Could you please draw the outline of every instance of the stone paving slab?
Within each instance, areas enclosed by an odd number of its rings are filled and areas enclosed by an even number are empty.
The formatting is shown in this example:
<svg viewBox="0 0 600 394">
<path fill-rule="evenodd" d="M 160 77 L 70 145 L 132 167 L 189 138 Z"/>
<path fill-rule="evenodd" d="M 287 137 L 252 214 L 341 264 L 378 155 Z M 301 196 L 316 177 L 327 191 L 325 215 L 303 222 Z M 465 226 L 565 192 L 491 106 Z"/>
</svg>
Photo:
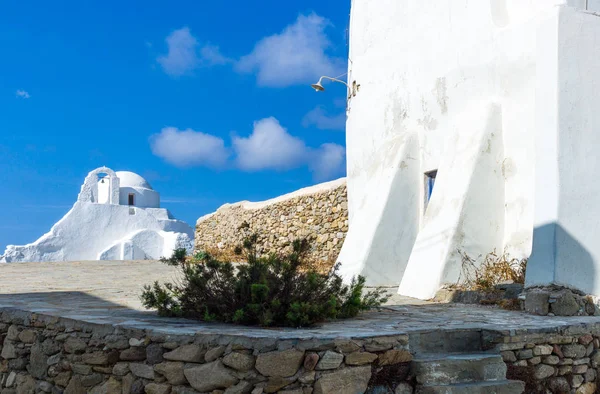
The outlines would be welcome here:
<svg viewBox="0 0 600 394">
<path fill-rule="evenodd" d="M 302 329 L 278 329 L 248 328 L 234 325 L 212 324 L 182 319 L 161 318 L 151 311 L 144 310 L 139 298 L 143 285 L 158 281 L 171 281 L 177 278 L 177 269 L 155 261 L 85 261 L 81 262 L 25 263 L 0 264 L 0 309 L 15 309 L 100 324 L 107 324 L 173 334 L 190 335 L 194 334 L 227 335 L 262 338 L 291 339 L 353 337 L 367 337 L 439 330 L 483 329 L 521 333 L 526 331 L 545 332 L 578 325 L 600 325 L 600 317 L 562 317 L 535 316 L 515 311 L 507 311 L 491 307 L 425 302 L 395 295 L 393 289 L 389 289 L 393 296 L 384 308 L 364 313 L 354 319 L 328 322 L 317 327 Z"/>
</svg>

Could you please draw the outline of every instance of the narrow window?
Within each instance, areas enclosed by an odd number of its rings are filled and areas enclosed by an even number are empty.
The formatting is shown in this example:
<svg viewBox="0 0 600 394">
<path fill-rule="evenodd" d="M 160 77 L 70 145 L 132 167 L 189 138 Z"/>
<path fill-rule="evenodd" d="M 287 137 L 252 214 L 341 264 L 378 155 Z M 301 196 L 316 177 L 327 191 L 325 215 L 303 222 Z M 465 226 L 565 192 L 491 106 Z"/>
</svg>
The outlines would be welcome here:
<svg viewBox="0 0 600 394">
<path fill-rule="evenodd" d="M 129 193 L 128 198 L 128 204 L 129 206 L 133 206 L 134 204 L 134 195 L 133 193 Z"/>
<path fill-rule="evenodd" d="M 426 172 L 425 175 L 425 209 L 426 209 L 431 198 L 434 188 L 436 178 L 437 174 L 437 170 L 432 170 L 434 171 Z"/>
</svg>

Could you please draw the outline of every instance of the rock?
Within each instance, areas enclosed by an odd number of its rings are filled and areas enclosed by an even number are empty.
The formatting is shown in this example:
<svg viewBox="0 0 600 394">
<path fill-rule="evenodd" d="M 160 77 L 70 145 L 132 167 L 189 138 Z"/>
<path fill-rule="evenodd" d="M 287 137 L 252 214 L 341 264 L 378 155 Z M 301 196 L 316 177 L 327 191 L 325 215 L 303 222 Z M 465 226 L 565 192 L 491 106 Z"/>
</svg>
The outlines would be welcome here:
<svg viewBox="0 0 600 394">
<path fill-rule="evenodd" d="M 323 355 L 320 359 L 315 369 L 318 370 L 329 370 L 336 369 L 340 366 L 344 359 L 344 356 L 340 353 L 328 350 Z"/>
<path fill-rule="evenodd" d="M 92 365 L 106 365 L 113 364 L 117 362 L 119 357 L 118 353 L 113 351 L 109 353 L 98 351 L 99 352 L 88 353 L 82 354 L 82 361 L 87 364 Z"/>
<path fill-rule="evenodd" d="M 563 358 L 564 358 L 564 356 L 561 349 L 559 345 L 555 344 L 553 346 L 553 353 L 557 355 L 558 357 Z"/>
<path fill-rule="evenodd" d="M 7 387 L 9 388 L 13 386 L 16 381 L 17 375 L 14 371 L 11 371 L 8 376 L 5 383 L 5 387 Z"/>
<path fill-rule="evenodd" d="M 170 352 L 163 354 L 163 358 L 167 360 L 174 361 L 179 361 L 196 363 L 200 363 L 204 362 L 204 356 L 206 352 L 200 346 L 191 344 L 181 346 Z"/>
<path fill-rule="evenodd" d="M 112 373 L 117 376 L 124 376 L 128 374 L 130 370 L 129 367 L 128 363 L 127 363 L 120 362 L 115 364 L 112 370 Z"/>
<path fill-rule="evenodd" d="M 24 375 L 18 375 L 16 383 L 16 394 L 34 394 L 36 387 L 36 383 L 35 379 L 30 376 Z"/>
<path fill-rule="evenodd" d="M 247 394 L 251 393 L 253 386 L 250 382 L 242 381 L 237 384 L 238 385 L 232 386 L 230 387 L 225 390 L 224 394 Z"/>
<path fill-rule="evenodd" d="M 553 365 L 557 365 L 559 362 L 560 361 L 558 356 L 554 355 L 548 355 L 550 356 L 545 356 L 542 360 L 544 364 Z"/>
<path fill-rule="evenodd" d="M 534 378 L 537 380 L 542 380 L 547 378 L 553 376 L 555 372 L 555 368 L 544 364 L 540 364 L 535 367 Z"/>
<path fill-rule="evenodd" d="M 549 312 L 549 293 L 546 291 L 533 290 L 535 291 L 530 291 L 526 294 L 525 303 L 525 308 L 526 312 L 538 315 L 546 316 Z"/>
<path fill-rule="evenodd" d="M 207 362 L 211 362 L 221 357 L 227 348 L 224 346 L 218 346 L 208 350 L 205 355 L 205 361 Z"/>
<path fill-rule="evenodd" d="M 59 353 L 56 354 L 47 358 L 47 365 L 50 366 L 58 364 L 60 362 L 62 355 Z"/>
<path fill-rule="evenodd" d="M 81 364 L 72 364 L 71 367 L 72 371 L 77 374 L 84 375 L 90 374 L 92 371 L 92 367 L 87 365 Z"/>
<path fill-rule="evenodd" d="M 90 394 L 122 394 L 122 388 L 121 383 L 113 377 L 111 377 L 101 385 L 94 387 L 90 392 Z"/>
<path fill-rule="evenodd" d="M 585 365 L 574 365 L 573 368 L 573 373 L 576 374 L 582 374 L 586 373 L 589 367 L 588 366 L 588 365 L 583 364 Z"/>
<path fill-rule="evenodd" d="M 205 392 L 217 389 L 224 389 L 232 386 L 238 383 L 239 379 L 234 376 L 224 366 L 221 361 L 217 360 L 207 364 L 189 367 L 184 369 L 184 375 L 192 387 L 196 390 L 201 392 Z"/>
<path fill-rule="evenodd" d="M 378 357 L 376 354 L 367 352 L 355 352 L 348 354 L 345 358 L 345 363 L 352 366 L 359 365 L 369 364 L 375 361 Z"/>
<path fill-rule="evenodd" d="M 132 386 L 134 382 L 135 379 L 131 373 L 129 373 L 122 378 L 122 393 L 124 394 L 128 394 L 132 393 Z"/>
<path fill-rule="evenodd" d="M 153 380 L 155 376 L 154 373 L 154 368 L 151 366 L 146 364 L 136 363 L 131 363 L 130 362 L 129 367 L 133 375 L 140 378 L 144 378 L 146 379 Z"/>
<path fill-rule="evenodd" d="M 518 359 L 520 360 L 529 359 L 533 357 L 533 349 L 526 349 L 518 351 L 517 356 Z"/>
<path fill-rule="evenodd" d="M 8 336 L 4 341 L 2 348 L 2 350 L 0 353 L 0 357 L 1 357 L 7 360 L 15 359 L 18 357 L 14 343 L 8 340 Z"/>
<path fill-rule="evenodd" d="M 105 337 L 105 344 L 106 348 L 111 349 L 123 350 L 129 348 L 129 342 L 128 338 L 122 335 L 109 335 Z"/>
<path fill-rule="evenodd" d="M 366 391 L 371 375 L 371 366 L 363 366 L 359 367 L 351 367 L 324 374 L 317 380 L 314 386 L 314 394 L 361 394 Z"/>
<path fill-rule="evenodd" d="M 146 359 L 147 363 L 152 365 L 160 363 L 164 361 L 163 355 L 165 351 L 160 344 L 151 344 L 146 347 Z"/>
<path fill-rule="evenodd" d="M 308 371 L 301 375 L 298 379 L 299 382 L 303 384 L 311 384 L 315 381 L 315 377 L 316 375 L 315 371 Z"/>
<path fill-rule="evenodd" d="M 291 377 L 283 378 L 285 377 L 270 377 L 263 389 L 264 392 L 268 394 L 277 392 L 281 389 L 295 382 L 295 378 Z"/>
<path fill-rule="evenodd" d="M 85 342 L 79 338 L 75 337 L 69 337 L 65 342 L 63 346 L 64 346 L 64 351 L 67 353 L 76 353 L 74 354 L 84 353 L 87 347 L 87 346 L 86 342 Z"/>
<path fill-rule="evenodd" d="M 88 375 L 86 375 L 81 377 L 81 384 L 85 387 L 91 387 L 100 384 L 103 380 L 103 375 L 96 373 Z"/>
<path fill-rule="evenodd" d="M 38 381 L 37 384 L 37 390 L 41 391 L 42 392 L 48 393 L 52 392 L 53 385 L 51 383 L 44 381 Z"/>
<path fill-rule="evenodd" d="M 575 388 L 576 388 L 580 387 L 583 383 L 584 382 L 584 378 L 580 375 L 572 375 L 571 378 L 571 386 Z"/>
<path fill-rule="evenodd" d="M 539 355 L 528 360 L 528 363 L 531 365 L 536 365 L 541 363 L 541 358 Z"/>
<path fill-rule="evenodd" d="M 61 348 L 57 342 L 49 338 L 45 339 L 42 343 L 42 349 L 45 354 L 49 356 L 54 355 L 60 352 Z"/>
<path fill-rule="evenodd" d="M 276 351 L 258 354 L 255 367 L 262 375 L 270 377 L 287 377 L 295 375 L 303 362 L 304 352 L 296 349 L 289 349 L 281 351 Z"/>
<path fill-rule="evenodd" d="M 86 391 L 87 392 L 85 388 L 82 384 L 79 376 L 75 375 L 71 379 L 64 392 L 64 394 L 86 394 Z"/>
<path fill-rule="evenodd" d="M 591 363 L 592 367 L 597 368 L 599 368 L 600 366 L 600 351 L 598 350 L 597 350 L 591 354 Z"/>
<path fill-rule="evenodd" d="M 304 363 L 303 364 L 304 368 L 306 371 L 310 371 L 314 370 L 319 360 L 319 355 L 316 353 L 307 353 L 304 359 Z"/>
<path fill-rule="evenodd" d="M 517 361 L 517 359 L 514 352 L 512 351 L 502 351 L 501 354 L 502 357 L 504 362 L 513 362 Z"/>
<path fill-rule="evenodd" d="M 558 293 L 553 294 L 553 298 L 555 298 L 555 302 L 551 304 L 551 311 L 557 316 L 572 316 L 576 315 L 579 311 L 580 307 L 573 293 L 569 290 L 565 289 L 566 290 L 562 290 Z"/>
<path fill-rule="evenodd" d="M 154 371 L 164 376 L 170 384 L 175 385 L 183 385 L 187 383 L 187 381 L 184 375 L 184 362 L 176 362 L 168 361 L 154 365 Z"/>
<path fill-rule="evenodd" d="M 142 347 L 132 347 L 125 350 L 121 351 L 119 356 L 120 360 L 127 361 L 144 361 L 146 358 L 146 351 L 147 350 Z"/>
<path fill-rule="evenodd" d="M 401 363 L 408 362 L 412 361 L 412 354 L 405 350 L 389 350 L 382 354 L 378 356 L 378 365 L 380 366 L 391 365 L 395 365 Z"/>
<path fill-rule="evenodd" d="M 130 391 L 131 394 L 143 394 L 145 391 L 144 387 L 145 385 L 144 381 L 140 379 L 137 379 L 132 383 Z"/>
<path fill-rule="evenodd" d="M 585 383 L 578 388 L 576 392 L 576 394 L 594 394 L 596 391 L 596 385 L 597 384 L 589 382 L 591 383 Z"/>
<path fill-rule="evenodd" d="M 130 338 L 128 342 L 130 347 L 140 347 L 145 345 L 145 341 L 144 339 Z"/>
<path fill-rule="evenodd" d="M 48 358 L 43 351 L 40 343 L 33 345 L 31 349 L 30 360 L 28 368 L 28 372 L 35 378 L 40 379 L 44 379 L 46 376 L 48 368 Z"/>
<path fill-rule="evenodd" d="M 562 346 L 562 351 L 564 355 L 564 357 L 569 358 L 579 359 L 584 357 L 586 353 L 586 349 L 583 345 L 577 344 L 572 344 L 570 345 L 566 345 Z"/>
<path fill-rule="evenodd" d="M 66 371 L 66 372 L 59 373 L 55 378 L 54 376 L 54 383 L 58 386 L 62 387 L 66 387 L 68 384 L 71 377 L 71 373 L 70 371 Z"/>
<path fill-rule="evenodd" d="M 145 386 L 145 393 L 148 394 L 169 394 L 171 391 L 171 386 L 165 384 L 149 383 L 149 384 Z"/>
<path fill-rule="evenodd" d="M 31 330 L 23 330 L 18 334 L 18 338 L 21 342 L 25 343 L 30 344 L 34 343 L 36 341 L 37 335 L 35 331 Z"/>
<path fill-rule="evenodd" d="M 413 388 L 410 384 L 406 383 L 399 383 L 394 392 L 394 394 L 413 394 Z"/>
<path fill-rule="evenodd" d="M 6 339 L 10 340 L 11 341 L 17 341 L 20 332 L 19 327 L 15 325 L 11 325 L 8 329 L 6 335 Z"/>
<path fill-rule="evenodd" d="M 591 334 L 587 334 L 578 338 L 578 342 L 583 345 L 586 346 L 593 342 L 594 339 L 592 335 Z"/>
<path fill-rule="evenodd" d="M 568 375 L 572 373 L 572 366 L 568 365 L 564 366 L 560 366 L 558 369 L 558 375 L 561 376 Z"/>
<path fill-rule="evenodd" d="M 533 355 L 536 356 L 540 356 L 551 355 L 553 351 L 553 346 L 547 345 L 538 345 L 533 348 Z"/>
<path fill-rule="evenodd" d="M 569 383 L 566 378 L 562 377 L 557 377 L 549 379 L 548 386 L 552 393 L 570 393 L 570 387 Z"/>
<path fill-rule="evenodd" d="M 584 381 L 587 382 L 594 382 L 596 379 L 597 375 L 597 371 L 594 369 L 589 368 L 584 374 Z"/>
<path fill-rule="evenodd" d="M 254 356 L 241 353 L 237 352 L 232 352 L 223 358 L 222 362 L 225 365 L 239 371 L 248 371 L 254 368 L 255 360 Z"/>
<path fill-rule="evenodd" d="M 185 386 L 177 386 L 172 388 L 172 393 L 175 394 L 201 394 L 195 390 L 192 389 L 192 388 Z"/>
</svg>

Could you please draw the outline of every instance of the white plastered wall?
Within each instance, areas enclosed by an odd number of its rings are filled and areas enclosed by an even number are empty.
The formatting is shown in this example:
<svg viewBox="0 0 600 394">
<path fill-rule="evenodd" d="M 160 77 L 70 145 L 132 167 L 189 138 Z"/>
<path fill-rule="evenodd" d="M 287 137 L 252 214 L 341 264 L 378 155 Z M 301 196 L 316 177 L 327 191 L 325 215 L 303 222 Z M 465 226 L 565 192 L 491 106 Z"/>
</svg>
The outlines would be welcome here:
<svg viewBox="0 0 600 394">
<path fill-rule="evenodd" d="M 536 207 L 533 252 L 528 265 L 526 286 L 556 284 L 575 288 L 589 294 L 600 295 L 600 246 L 597 235 L 600 229 L 600 206 L 597 198 L 600 194 L 600 184 L 595 181 L 596 168 L 600 168 L 600 157 L 597 151 L 600 144 L 600 57 L 600 15 L 562 6 L 544 23 L 543 37 L 547 47 L 546 61 L 540 64 L 539 69 L 553 84 L 544 84 L 541 78 L 538 87 L 537 115 L 539 120 L 537 129 L 536 182 Z M 587 9 L 600 10 L 600 2 L 590 1 Z"/>
<path fill-rule="evenodd" d="M 539 25 L 563 2 L 542 0 L 437 1 L 353 0 L 351 16 L 349 83 L 357 82 L 361 88 L 348 105 L 347 140 L 350 230 L 340 257 L 344 277 L 365 273 L 371 285 L 398 285 L 406 278 L 401 294 L 426 298 L 433 296 L 441 284 L 456 281 L 459 268 L 458 250 L 480 261 L 487 252 L 508 253 L 511 257 L 524 258 L 530 256 L 533 230 L 536 105 L 536 95 Z M 446 206 L 454 213 L 424 214 L 422 205 L 415 207 L 414 200 L 423 201 L 424 172 L 439 169 L 430 208 Z M 406 167 L 396 169 L 391 165 L 400 153 L 390 142 L 416 134 L 420 146 L 406 157 Z M 419 180 L 403 186 L 403 193 L 393 201 L 379 194 L 390 193 L 389 180 L 407 169 Z M 411 252 L 399 247 L 377 248 L 376 254 L 368 251 L 375 245 L 387 245 L 398 246 L 397 242 L 417 244 Z M 462 160 L 452 160 L 453 141 L 465 145 Z M 485 136 L 490 137 L 492 154 L 480 155 Z M 385 225 L 372 225 L 383 217 L 387 219 Z M 580 7 L 586 3 L 577 0 L 568 3 Z M 426 276 L 429 283 L 423 284 L 418 279 Z M 490 126 L 490 117 L 500 123 Z M 426 233 L 432 239 L 425 244 Z"/>
</svg>

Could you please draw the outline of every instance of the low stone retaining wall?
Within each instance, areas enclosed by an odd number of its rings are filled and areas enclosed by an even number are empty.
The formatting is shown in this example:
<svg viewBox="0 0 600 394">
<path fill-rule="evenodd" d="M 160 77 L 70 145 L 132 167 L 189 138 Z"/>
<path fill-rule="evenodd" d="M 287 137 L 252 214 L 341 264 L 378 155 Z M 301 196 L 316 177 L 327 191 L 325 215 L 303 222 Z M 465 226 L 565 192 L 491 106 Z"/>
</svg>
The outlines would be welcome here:
<svg viewBox="0 0 600 394">
<path fill-rule="evenodd" d="M 598 392 L 599 385 L 600 359 L 600 329 L 599 325 L 589 326 L 569 327 L 559 331 L 535 333 L 508 333 L 503 337 L 494 339 L 485 346 L 499 350 L 508 368 L 507 379 L 521 380 L 526 382 L 525 393 L 562 393 L 593 394 Z"/>
<path fill-rule="evenodd" d="M 286 250 L 295 239 L 309 237 L 315 238 L 308 258 L 315 261 L 332 261 L 337 258 L 348 229 L 347 194 L 345 178 L 299 190 L 274 199 L 258 203 L 244 202 L 223 205 L 216 212 L 199 218 L 196 225 L 195 250 L 207 250 L 217 254 L 221 253 L 227 257 L 232 255 L 234 248 L 242 243 L 244 237 L 251 232 L 259 234 L 259 249 L 266 252 Z"/>
<path fill-rule="evenodd" d="M 146 330 L 90 323 L 10 309 L 0 309 L 0 394 L 52 393 L 81 394 L 85 393 L 214 394 L 252 393 L 315 394 L 379 393 L 412 394 L 416 384 L 411 367 L 413 357 L 429 353 L 495 351 L 499 351 L 508 367 L 507 378 L 526 382 L 525 393 L 562 393 L 591 394 L 597 392 L 600 363 L 600 323 L 571 325 L 559 321 L 555 327 L 503 331 L 483 330 L 434 330 L 386 336 L 330 338 L 296 337 L 293 331 L 281 331 L 280 339 L 273 336 L 256 336 L 261 330 L 240 327 L 240 335 L 206 334 L 184 335 Z"/>
<path fill-rule="evenodd" d="M 17 311 L 3 311 L 0 321 L 0 390 L 2 394 L 43 392 L 75 394 L 94 393 L 140 393 L 159 394 L 228 393 L 343 394 L 365 392 L 369 385 L 392 381 L 398 393 L 412 393 L 412 385 L 402 379 L 407 379 L 412 356 L 408 349 L 408 335 L 402 335 L 369 339 L 285 340 L 208 335 L 189 336 L 160 334 L 139 330 L 124 329 L 107 325 L 99 325 Z"/>
</svg>

